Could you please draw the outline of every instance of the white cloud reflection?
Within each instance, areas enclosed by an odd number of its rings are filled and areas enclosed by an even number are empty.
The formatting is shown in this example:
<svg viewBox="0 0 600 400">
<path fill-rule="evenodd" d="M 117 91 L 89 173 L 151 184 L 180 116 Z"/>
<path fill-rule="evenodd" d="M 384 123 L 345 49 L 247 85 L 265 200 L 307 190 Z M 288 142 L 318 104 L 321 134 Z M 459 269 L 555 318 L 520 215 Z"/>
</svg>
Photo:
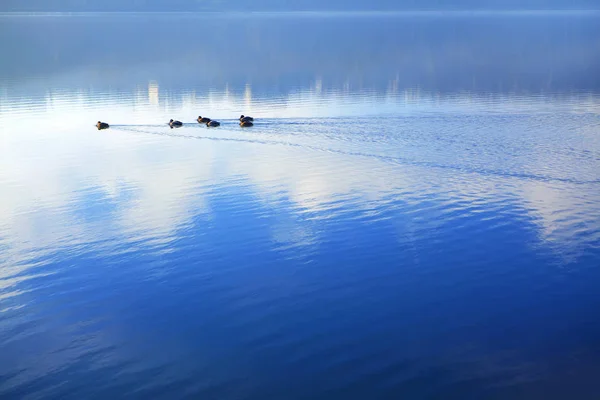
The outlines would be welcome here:
<svg viewBox="0 0 600 400">
<path fill-rule="evenodd" d="M 210 131 L 192 124 L 189 128 L 170 130 L 164 125 L 170 116 L 192 122 L 197 114 L 234 117 L 245 109 L 265 118 L 284 117 L 291 118 L 318 110 L 317 115 L 353 115 L 367 106 L 367 114 L 401 109 L 405 113 L 424 113 L 455 110 L 472 101 L 474 113 L 482 111 L 485 101 L 468 97 L 442 99 L 416 92 L 395 97 L 354 97 L 339 93 L 325 93 L 320 90 L 294 93 L 280 102 L 253 97 L 249 85 L 239 97 L 230 92 L 186 93 L 179 97 L 162 97 L 158 85 L 151 83 L 134 96 L 110 94 L 103 98 L 87 93 L 48 93 L 45 99 L 21 103 L 14 99 L 0 109 L 1 140 L 0 173 L 0 244 L 5 247 L 2 257 L 8 266 L 2 269 L 3 281 L 17 273 L 14 266 L 38 253 L 64 247 L 135 237 L 168 242 L 196 215 L 211 219 L 211 197 L 219 187 L 238 184 L 251 188 L 266 207 L 274 207 L 281 201 L 289 201 L 296 217 L 279 215 L 271 227 L 273 240 L 283 246 L 317 244 L 321 229 L 306 222 L 330 218 L 353 208 L 374 218 L 398 201 L 415 204 L 426 199 L 442 203 L 436 212 L 445 206 L 465 209 L 485 199 L 520 197 L 521 207 L 539 227 L 539 237 L 564 253 L 578 254 L 584 247 L 597 245 L 600 219 L 597 184 L 582 184 L 489 173 L 472 170 L 443 168 L 443 143 L 439 150 L 424 142 L 394 142 L 393 152 L 426 160 L 439 158 L 440 166 L 398 163 L 378 156 L 382 143 L 370 143 L 367 135 L 343 137 L 343 127 L 331 134 L 331 127 L 314 127 L 324 133 L 312 136 L 286 130 L 241 131 L 234 126 Z M 555 104 L 541 99 L 539 104 L 522 98 L 496 99 L 496 109 L 511 113 L 525 103 L 529 110 L 572 107 L 571 113 L 589 112 L 599 104 L 595 98 L 555 100 Z M 98 133 L 92 125 L 99 119 L 125 126 Z M 581 166 L 589 179 L 589 169 L 598 166 L 598 159 Z M 600 152 L 597 140 L 590 136 L 586 144 L 596 146 L 591 151 Z M 185 140 L 185 136 L 210 137 L 218 140 Z M 441 221 L 432 218 L 423 226 L 432 227 Z M 234 139 L 246 142 L 221 141 L 217 139 Z M 276 143 L 290 143 L 295 146 L 281 146 Z M 544 166 L 529 166 L 543 171 Z M 153 134 L 178 135 L 182 138 Z"/>
</svg>

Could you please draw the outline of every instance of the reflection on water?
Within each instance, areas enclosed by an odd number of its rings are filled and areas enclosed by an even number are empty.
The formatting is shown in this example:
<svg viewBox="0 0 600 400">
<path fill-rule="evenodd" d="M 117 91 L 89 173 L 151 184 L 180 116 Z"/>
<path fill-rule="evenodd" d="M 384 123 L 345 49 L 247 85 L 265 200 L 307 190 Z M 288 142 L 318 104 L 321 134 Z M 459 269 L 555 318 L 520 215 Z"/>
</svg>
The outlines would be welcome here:
<svg viewBox="0 0 600 400">
<path fill-rule="evenodd" d="M 15 56 L 0 63 L 0 396 L 73 397 L 108 396 L 234 398 L 595 398 L 599 393 L 594 381 L 599 371 L 597 268 L 600 263 L 600 124 L 598 23 L 592 16 L 516 18 L 284 18 L 185 20 L 157 25 L 155 17 L 2 18 L 2 27 L 16 39 L 0 43 L 0 49 Z M 221 119 L 222 127 L 210 130 L 193 122 L 199 114 Z M 257 116 L 256 127 L 241 131 L 234 120 L 241 113 Z M 185 127 L 171 131 L 166 124 L 170 117 L 186 121 Z M 99 119 L 112 123 L 110 130 L 98 132 L 93 125 Z"/>
</svg>

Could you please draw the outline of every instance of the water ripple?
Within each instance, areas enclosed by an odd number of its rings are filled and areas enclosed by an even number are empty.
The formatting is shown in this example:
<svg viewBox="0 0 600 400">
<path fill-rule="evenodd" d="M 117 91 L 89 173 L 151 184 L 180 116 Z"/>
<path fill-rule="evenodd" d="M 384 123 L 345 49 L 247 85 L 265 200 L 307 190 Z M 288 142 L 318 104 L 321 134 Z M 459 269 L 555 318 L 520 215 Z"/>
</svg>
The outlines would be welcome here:
<svg viewBox="0 0 600 400">
<path fill-rule="evenodd" d="M 180 133 L 158 132 L 141 129 L 138 127 L 131 127 L 120 125 L 116 125 L 114 129 L 124 131 L 179 138 L 216 141 L 225 141 L 254 144 L 269 145 L 275 145 L 293 147 L 348 156 L 354 156 L 374 158 L 381 161 L 405 164 L 423 167 L 454 170 L 465 173 L 474 173 L 482 175 L 487 175 L 530 180 L 534 180 L 544 182 L 559 182 L 584 185 L 587 184 L 596 184 L 600 183 L 600 179 L 586 180 L 582 180 L 516 172 L 479 168 L 471 168 L 467 166 L 455 165 L 446 165 L 432 162 L 422 161 L 415 161 L 407 158 L 366 153 L 355 151 L 345 151 L 332 148 L 328 148 L 290 142 L 272 140 L 209 136 L 187 135 Z M 593 161 L 600 161 L 600 159 L 596 159 Z"/>
<path fill-rule="evenodd" d="M 417 18 L 346 15 L 344 19 L 302 14 L 302 18 L 240 18 L 227 28 L 209 19 L 200 24 L 165 24 L 160 16 L 76 18 L 2 18 L 2 29 L 20 40 L 22 51 L 6 40 L 0 94 L 0 398 L 64 398 L 113 397 L 237 399 L 356 398 L 594 398 L 599 356 L 600 175 L 599 98 L 595 72 L 598 68 L 597 15 L 505 16 L 425 15 Z M 193 122 L 200 113 L 223 122 L 219 129 L 210 129 Z M 238 128 L 235 116 L 253 114 L 257 124 L 251 129 Z M 166 123 L 171 117 L 186 122 L 183 128 L 170 130 Z M 250 56 L 242 62 L 228 48 L 244 48 Z M 99 119 L 111 123 L 111 130 L 97 131 L 93 124 Z M 196 38 L 206 38 L 199 53 Z"/>
</svg>

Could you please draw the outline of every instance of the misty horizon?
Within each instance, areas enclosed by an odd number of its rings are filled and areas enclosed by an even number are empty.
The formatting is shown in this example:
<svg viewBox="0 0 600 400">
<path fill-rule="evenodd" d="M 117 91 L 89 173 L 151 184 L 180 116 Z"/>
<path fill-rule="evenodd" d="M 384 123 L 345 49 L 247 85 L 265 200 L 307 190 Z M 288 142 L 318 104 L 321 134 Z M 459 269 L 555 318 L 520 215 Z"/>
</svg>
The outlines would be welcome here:
<svg viewBox="0 0 600 400">
<path fill-rule="evenodd" d="M 421 2 L 414 0 L 399 2 L 391 0 L 376 0 L 368 2 L 337 0 L 300 0 L 292 3 L 273 0 L 258 0 L 251 2 L 243 0 L 216 0 L 196 1 L 176 0 L 172 1 L 160 0 L 141 0 L 127 4 L 117 0 L 56 0 L 52 1 L 44 0 L 8 0 L 0 3 L 0 12 L 233 12 L 317 12 L 321 11 L 334 12 L 391 12 L 416 11 L 420 12 L 437 11 L 543 11 L 563 10 L 594 11 L 599 9 L 597 2 L 592 0 L 577 0 L 573 1 L 557 0 L 527 0 L 523 1 L 511 0 L 486 0 L 482 1 L 472 0 L 429 0 Z"/>
</svg>

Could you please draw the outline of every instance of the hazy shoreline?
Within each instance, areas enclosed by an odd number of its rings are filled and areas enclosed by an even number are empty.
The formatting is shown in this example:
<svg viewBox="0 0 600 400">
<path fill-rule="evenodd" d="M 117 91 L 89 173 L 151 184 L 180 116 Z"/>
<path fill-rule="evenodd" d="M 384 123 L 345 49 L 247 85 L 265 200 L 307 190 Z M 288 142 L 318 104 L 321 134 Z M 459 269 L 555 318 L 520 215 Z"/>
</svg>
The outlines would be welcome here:
<svg viewBox="0 0 600 400">
<path fill-rule="evenodd" d="M 283 17 L 288 16 L 301 17 L 416 17 L 447 16 L 451 17 L 468 16 L 548 16 L 554 15 L 561 16 L 571 15 L 576 16 L 594 16 L 600 14 L 600 9 L 530 9 L 516 10 L 474 9 L 462 10 L 450 9 L 448 10 L 407 10 L 403 11 L 397 10 L 361 11 L 324 11 L 318 10 L 296 11 L 209 11 L 85 11 L 18 11 L 0 12 L 0 17 L 79 17 L 102 16 L 153 16 L 157 15 L 164 16 L 205 16 L 209 14 L 213 16 L 238 17 L 258 16 L 269 17 Z"/>
</svg>

